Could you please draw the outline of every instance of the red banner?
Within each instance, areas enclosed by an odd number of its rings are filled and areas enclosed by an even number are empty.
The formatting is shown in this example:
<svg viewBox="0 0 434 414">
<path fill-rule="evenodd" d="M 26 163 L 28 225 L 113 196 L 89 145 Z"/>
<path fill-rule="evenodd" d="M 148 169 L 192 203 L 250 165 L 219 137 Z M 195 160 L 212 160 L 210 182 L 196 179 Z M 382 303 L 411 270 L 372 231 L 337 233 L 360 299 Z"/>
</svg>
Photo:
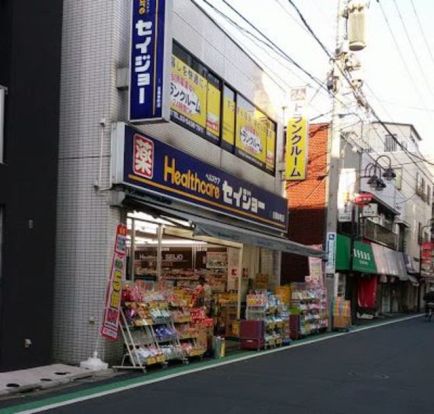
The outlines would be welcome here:
<svg viewBox="0 0 434 414">
<path fill-rule="evenodd" d="M 107 287 L 105 305 L 105 310 L 103 322 L 101 330 L 101 335 L 112 340 L 116 340 L 118 336 L 122 286 L 122 281 L 124 277 L 125 271 L 127 248 L 126 244 L 127 228 L 124 224 L 119 224 L 117 228 L 110 276 Z"/>
<path fill-rule="evenodd" d="M 432 272 L 433 268 L 432 253 L 433 247 L 433 243 L 429 242 L 423 242 L 421 246 L 421 270 L 425 272 Z"/>
<path fill-rule="evenodd" d="M 375 276 L 370 278 L 360 278 L 358 281 L 358 304 L 359 308 L 368 309 L 376 309 L 377 285 L 377 277 Z"/>
</svg>

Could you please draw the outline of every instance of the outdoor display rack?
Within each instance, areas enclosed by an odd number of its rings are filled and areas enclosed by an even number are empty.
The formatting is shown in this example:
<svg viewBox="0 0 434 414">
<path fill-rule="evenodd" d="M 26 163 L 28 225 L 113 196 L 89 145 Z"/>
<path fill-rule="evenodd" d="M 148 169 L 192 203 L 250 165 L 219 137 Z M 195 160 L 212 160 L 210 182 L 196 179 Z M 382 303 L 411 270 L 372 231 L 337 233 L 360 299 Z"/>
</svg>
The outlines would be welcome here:
<svg viewBox="0 0 434 414">
<path fill-rule="evenodd" d="M 172 315 L 166 303 L 158 303 L 154 308 L 151 304 L 127 302 L 121 312 L 121 330 L 125 348 L 125 352 L 120 365 L 113 367 L 119 369 L 139 369 L 146 373 L 146 367 L 160 363 L 162 367 L 166 367 L 169 361 L 174 360 L 179 360 L 187 364 L 188 361 L 181 345 L 178 332 L 175 327 Z M 130 315 L 134 312 L 134 317 Z M 130 312 L 129 316 L 126 312 Z"/>
<path fill-rule="evenodd" d="M 247 295 L 246 320 L 240 321 L 240 330 L 241 348 L 246 349 L 251 349 L 270 348 L 289 343 L 289 316 L 287 311 L 277 296 L 264 292 L 259 292 Z"/>
</svg>

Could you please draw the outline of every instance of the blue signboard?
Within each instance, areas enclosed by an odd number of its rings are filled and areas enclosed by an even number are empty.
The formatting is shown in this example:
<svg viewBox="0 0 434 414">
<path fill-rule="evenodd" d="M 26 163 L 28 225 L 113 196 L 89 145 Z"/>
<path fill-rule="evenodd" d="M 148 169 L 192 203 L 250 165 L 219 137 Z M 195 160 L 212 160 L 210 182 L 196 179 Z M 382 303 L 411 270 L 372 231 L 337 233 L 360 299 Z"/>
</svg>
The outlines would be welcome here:
<svg viewBox="0 0 434 414">
<path fill-rule="evenodd" d="M 240 179 L 168 145 L 141 133 L 126 125 L 122 124 L 124 130 L 120 138 L 124 140 L 123 145 L 123 160 L 122 175 L 118 181 L 133 187 L 206 208 L 229 216 L 259 224 L 282 231 L 287 230 L 287 200 L 282 197 L 261 188 L 244 180 Z"/>
<path fill-rule="evenodd" d="M 171 51 L 167 45 L 171 47 L 168 32 L 167 22 L 170 11 L 169 5 L 171 0 L 132 0 L 131 39 L 129 102 L 129 121 L 134 122 L 153 121 L 168 118 L 168 94 L 169 82 L 167 76 Z"/>
</svg>

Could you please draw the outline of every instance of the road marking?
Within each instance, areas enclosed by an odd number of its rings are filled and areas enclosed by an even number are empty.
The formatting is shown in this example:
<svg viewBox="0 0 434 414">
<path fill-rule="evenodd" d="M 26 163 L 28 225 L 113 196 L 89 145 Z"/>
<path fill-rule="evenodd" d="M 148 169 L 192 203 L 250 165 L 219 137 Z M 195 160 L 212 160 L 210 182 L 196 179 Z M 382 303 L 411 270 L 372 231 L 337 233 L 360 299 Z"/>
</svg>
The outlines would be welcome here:
<svg viewBox="0 0 434 414">
<path fill-rule="evenodd" d="M 229 360 L 213 363 L 209 365 L 188 369 L 184 371 L 166 375 L 158 378 L 150 379 L 135 379 L 136 382 L 126 385 L 119 385 L 126 382 L 126 380 L 102 386 L 96 387 L 98 389 L 90 389 L 78 391 L 72 393 L 11 407 L 0 410 L 0 413 L 7 414 L 11 413 L 32 414 L 54 409 L 60 407 L 74 404 L 88 400 L 97 398 L 156 383 L 165 381 L 174 378 L 223 366 L 279 352 L 288 351 L 292 349 L 335 338 L 358 333 L 364 331 L 381 327 L 413 319 L 422 317 L 418 314 L 375 324 L 358 328 L 354 328 L 348 332 L 342 332 L 334 333 L 291 344 L 290 346 L 267 350 L 252 354 L 233 358 Z M 110 389 L 103 391 L 96 391 L 102 387 L 106 387 Z M 75 394 L 88 394 L 79 396 L 74 398 Z M 63 400 L 57 402 L 49 403 L 54 400 Z M 68 395 L 73 397 L 68 400 Z"/>
</svg>

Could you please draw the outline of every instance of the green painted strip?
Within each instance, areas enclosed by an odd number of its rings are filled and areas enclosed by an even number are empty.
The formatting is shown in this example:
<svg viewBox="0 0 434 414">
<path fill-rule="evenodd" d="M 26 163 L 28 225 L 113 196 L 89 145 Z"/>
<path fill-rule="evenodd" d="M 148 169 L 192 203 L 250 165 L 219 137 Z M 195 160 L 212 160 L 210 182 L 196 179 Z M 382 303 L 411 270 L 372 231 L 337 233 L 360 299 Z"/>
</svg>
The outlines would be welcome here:
<svg viewBox="0 0 434 414">
<path fill-rule="evenodd" d="M 97 394 L 136 385 L 140 386 L 144 386 L 149 382 L 155 382 L 174 376 L 185 375 L 190 372 L 194 372 L 216 367 L 230 363 L 267 355 L 271 353 L 287 350 L 301 346 L 334 338 L 396 323 L 419 317 L 421 315 L 415 315 L 406 317 L 375 323 L 360 327 L 353 328 L 348 332 L 342 332 L 338 333 L 334 332 L 311 336 L 294 342 L 292 346 L 286 346 L 274 349 L 257 352 L 251 351 L 237 351 L 226 357 L 217 360 L 199 361 L 189 365 L 184 365 L 154 372 L 151 372 L 134 378 L 121 380 L 114 382 L 89 388 L 83 390 L 75 391 L 39 400 L 8 407 L 0 410 L 0 414 L 9 414 L 40 409 L 46 407 L 49 409 L 51 405 L 59 404 L 74 400 L 88 397 Z"/>
</svg>

